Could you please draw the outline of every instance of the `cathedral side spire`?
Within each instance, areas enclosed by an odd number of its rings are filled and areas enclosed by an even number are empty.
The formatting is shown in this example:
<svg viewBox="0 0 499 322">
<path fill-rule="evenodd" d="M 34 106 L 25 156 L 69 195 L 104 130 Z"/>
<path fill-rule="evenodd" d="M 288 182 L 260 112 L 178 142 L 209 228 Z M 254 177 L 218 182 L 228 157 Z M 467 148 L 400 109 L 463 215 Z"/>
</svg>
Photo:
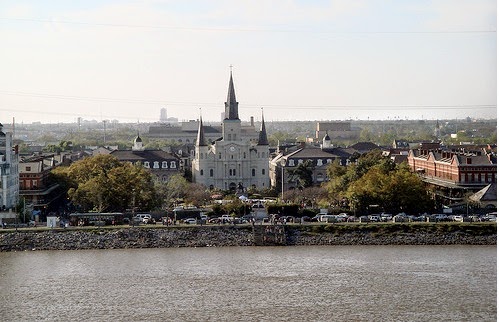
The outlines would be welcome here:
<svg viewBox="0 0 499 322">
<path fill-rule="evenodd" d="M 208 145 L 206 143 L 204 132 L 203 124 L 202 120 L 202 116 L 200 115 L 198 132 L 197 139 L 197 143 L 196 141 L 197 146 L 204 146 Z"/>
<path fill-rule="evenodd" d="M 225 103 L 225 119 L 236 120 L 240 119 L 239 118 L 238 113 L 238 103 L 236 100 L 235 90 L 234 87 L 232 74 L 232 70 L 231 69 L 230 75 L 229 86 L 228 91 L 227 100 Z"/>
<path fill-rule="evenodd" d="M 264 119 L 263 110 L 262 108 L 262 121 L 260 129 L 259 136 L 258 145 L 269 145 L 266 130 L 265 123 Z"/>
</svg>

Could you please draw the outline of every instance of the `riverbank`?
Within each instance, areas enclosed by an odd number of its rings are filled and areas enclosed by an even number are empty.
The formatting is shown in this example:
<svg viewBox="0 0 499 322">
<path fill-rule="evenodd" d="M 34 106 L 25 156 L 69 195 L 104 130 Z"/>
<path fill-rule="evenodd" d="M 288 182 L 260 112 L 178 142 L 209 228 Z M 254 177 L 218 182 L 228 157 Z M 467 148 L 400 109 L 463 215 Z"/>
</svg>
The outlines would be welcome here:
<svg viewBox="0 0 499 322">
<path fill-rule="evenodd" d="M 496 223 L 442 223 L 394 224 L 359 224 L 287 225 L 275 231 L 270 229 L 272 235 L 279 233 L 281 238 L 270 238 L 258 243 L 252 225 L 224 226 L 175 226 L 171 227 L 159 226 L 88 228 L 51 229 L 20 229 L 16 231 L 0 231 L 0 251 L 53 250 L 104 249 L 189 247 L 215 247 L 269 245 L 299 246 L 310 245 L 496 245 L 497 235 Z M 261 226 L 261 230 L 273 226 Z"/>
</svg>

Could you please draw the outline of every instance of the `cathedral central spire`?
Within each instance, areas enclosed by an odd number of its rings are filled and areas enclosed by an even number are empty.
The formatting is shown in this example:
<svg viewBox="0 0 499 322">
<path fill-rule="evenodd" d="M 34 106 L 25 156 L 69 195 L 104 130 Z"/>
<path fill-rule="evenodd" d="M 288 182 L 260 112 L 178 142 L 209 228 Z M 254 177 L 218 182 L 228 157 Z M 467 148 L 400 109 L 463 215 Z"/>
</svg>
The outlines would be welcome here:
<svg viewBox="0 0 499 322">
<path fill-rule="evenodd" d="M 225 119 L 233 120 L 237 120 L 239 119 L 238 112 L 238 103 L 236 100 L 235 91 L 233 82 L 232 71 L 230 73 L 229 87 L 228 90 L 227 100 L 225 103 Z"/>
</svg>

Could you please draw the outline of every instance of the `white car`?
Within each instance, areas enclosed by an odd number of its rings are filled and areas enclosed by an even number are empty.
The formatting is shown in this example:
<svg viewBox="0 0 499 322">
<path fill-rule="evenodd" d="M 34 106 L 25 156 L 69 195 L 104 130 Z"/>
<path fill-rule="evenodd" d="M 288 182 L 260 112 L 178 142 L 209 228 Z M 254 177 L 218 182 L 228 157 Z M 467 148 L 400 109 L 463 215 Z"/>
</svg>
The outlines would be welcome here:
<svg viewBox="0 0 499 322">
<path fill-rule="evenodd" d="M 197 222 L 198 221 L 194 218 L 186 218 L 188 219 L 184 219 L 184 223 L 187 224 L 196 224 Z"/>
</svg>

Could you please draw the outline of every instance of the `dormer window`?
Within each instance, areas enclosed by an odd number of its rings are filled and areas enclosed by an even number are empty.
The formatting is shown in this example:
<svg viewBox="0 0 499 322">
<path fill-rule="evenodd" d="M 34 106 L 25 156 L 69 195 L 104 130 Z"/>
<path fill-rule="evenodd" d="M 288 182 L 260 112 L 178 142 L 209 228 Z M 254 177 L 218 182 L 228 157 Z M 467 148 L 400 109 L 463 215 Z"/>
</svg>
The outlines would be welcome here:
<svg viewBox="0 0 499 322">
<path fill-rule="evenodd" d="M 159 162 L 157 161 L 156 160 L 153 164 L 153 168 L 155 169 L 159 169 Z"/>
<path fill-rule="evenodd" d="M 162 168 L 168 168 L 167 161 L 163 161 L 162 164 Z"/>
<path fill-rule="evenodd" d="M 176 168 L 176 162 L 175 161 L 171 161 L 170 164 L 170 168 Z"/>
<path fill-rule="evenodd" d="M 150 163 L 147 161 L 144 162 L 144 167 L 146 168 L 150 168 Z"/>
</svg>

